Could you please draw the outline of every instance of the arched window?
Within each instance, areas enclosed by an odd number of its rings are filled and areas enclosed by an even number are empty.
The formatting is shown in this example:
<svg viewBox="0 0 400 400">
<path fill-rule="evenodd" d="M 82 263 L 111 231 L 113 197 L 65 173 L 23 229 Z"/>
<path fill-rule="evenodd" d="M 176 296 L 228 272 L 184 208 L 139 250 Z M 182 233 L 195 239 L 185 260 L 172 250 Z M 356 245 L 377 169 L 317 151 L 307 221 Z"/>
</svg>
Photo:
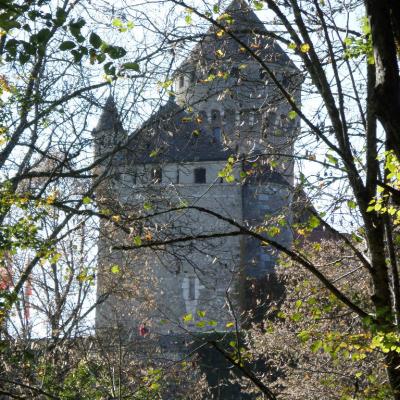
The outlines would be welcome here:
<svg viewBox="0 0 400 400">
<path fill-rule="evenodd" d="M 162 171 L 161 167 L 153 167 L 151 171 L 151 179 L 153 183 L 161 183 L 162 181 Z"/>
<path fill-rule="evenodd" d="M 264 68 L 260 68 L 259 71 L 259 76 L 261 80 L 265 81 L 268 75 L 267 74 L 267 73 Z"/>
<path fill-rule="evenodd" d="M 179 88 L 182 88 L 184 85 L 184 77 L 182 74 L 179 78 Z"/>
<path fill-rule="evenodd" d="M 206 169 L 204 168 L 198 168 L 194 169 L 194 183 L 197 183 L 202 184 L 206 183 Z"/>
</svg>

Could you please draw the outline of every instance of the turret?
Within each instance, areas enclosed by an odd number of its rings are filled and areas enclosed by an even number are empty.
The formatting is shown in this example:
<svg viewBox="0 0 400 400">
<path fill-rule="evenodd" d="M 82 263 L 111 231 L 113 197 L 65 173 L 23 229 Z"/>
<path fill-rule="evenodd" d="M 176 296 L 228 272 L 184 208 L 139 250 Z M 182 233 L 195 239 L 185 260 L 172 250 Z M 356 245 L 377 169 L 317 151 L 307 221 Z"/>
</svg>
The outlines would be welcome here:
<svg viewBox="0 0 400 400">
<path fill-rule="evenodd" d="M 241 155 L 264 154 L 271 159 L 271 165 L 278 165 L 278 169 L 291 183 L 293 176 L 293 164 L 290 158 L 273 159 L 273 152 L 280 154 L 293 154 L 293 143 L 297 134 L 297 123 L 288 117 L 290 109 L 286 100 L 277 89 L 260 63 L 249 53 L 249 49 L 269 67 L 281 83 L 291 94 L 293 98 L 300 100 L 300 72 L 282 49 L 271 36 L 263 24 L 245 0 L 234 0 L 218 21 L 239 40 L 236 40 L 218 27 L 212 26 L 205 35 L 204 39 L 195 47 L 190 55 L 174 74 L 174 88 L 179 106 L 192 108 L 215 133 L 215 137 L 220 136 L 226 145 L 235 150 Z"/>
<path fill-rule="evenodd" d="M 94 140 L 94 144 L 95 160 L 107 153 L 112 151 L 116 146 L 121 144 L 125 141 L 127 137 L 120 120 L 118 111 L 113 96 L 111 94 L 105 104 L 97 125 L 92 133 Z M 110 157 L 118 158 L 118 153 L 114 154 L 110 154 Z"/>
</svg>

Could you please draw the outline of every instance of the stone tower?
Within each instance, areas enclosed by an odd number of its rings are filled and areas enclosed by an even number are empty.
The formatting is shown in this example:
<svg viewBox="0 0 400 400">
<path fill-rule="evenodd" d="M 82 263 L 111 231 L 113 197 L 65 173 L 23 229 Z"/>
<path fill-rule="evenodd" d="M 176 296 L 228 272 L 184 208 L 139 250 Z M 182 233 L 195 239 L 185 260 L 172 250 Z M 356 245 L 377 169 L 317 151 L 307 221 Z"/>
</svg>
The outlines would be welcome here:
<svg viewBox="0 0 400 400">
<path fill-rule="evenodd" d="M 186 61 L 176 70 L 173 78 L 175 97 L 171 97 L 142 127 L 128 136 L 128 146 L 111 158 L 110 164 L 101 163 L 101 168 L 109 168 L 109 174 L 97 194 L 97 199 L 106 212 L 113 212 L 113 221 L 102 222 L 100 228 L 98 265 L 98 296 L 109 296 L 96 310 L 96 328 L 99 333 L 113 326 L 122 329 L 132 339 L 173 337 L 188 332 L 228 331 L 232 320 L 240 317 L 242 311 L 255 306 L 254 286 L 264 294 L 274 291 L 272 277 L 277 255 L 273 250 L 241 234 L 230 221 L 235 221 L 250 228 L 264 226 L 265 232 L 283 216 L 290 218 L 291 187 L 293 182 L 293 144 L 298 128 L 298 122 L 288 118 L 289 108 L 260 65 L 246 50 L 251 50 L 266 63 L 286 89 L 300 102 L 300 73 L 277 43 L 269 37 L 265 27 L 244 0 L 233 0 L 220 21 L 238 40 L 212 26 Z M 95 131 L 96 157 L 100 157 L 125 138 L 114 103 L 109 99 Z M 288 227 L 281 226 L 274 239 L 289 246 L 292 236 Z M 120 229 L 125 218 L 127 229 Z"/>
</svg>

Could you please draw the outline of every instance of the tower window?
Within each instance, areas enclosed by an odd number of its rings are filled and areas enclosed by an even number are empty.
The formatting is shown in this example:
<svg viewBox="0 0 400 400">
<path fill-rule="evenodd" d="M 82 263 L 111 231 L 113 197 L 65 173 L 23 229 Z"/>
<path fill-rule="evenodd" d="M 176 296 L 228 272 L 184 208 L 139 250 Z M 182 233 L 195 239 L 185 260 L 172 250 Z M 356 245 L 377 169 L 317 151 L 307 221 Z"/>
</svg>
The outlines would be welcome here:
<svg viewBox="0 0 400 400">
<path fill-rule="evenodd" d="M 255 125 L 255 115 L 254 111 L 251 111 L 249 114 L 249 125 L 251 126 Z"/>
<path fill-rule="evenodd" d="M 235 78 L 239 78 L 239 68 L 235 66 L 233 66 L 230 71 L 230 76 L 231 76 Z"/>
<path fill-rule="evenodd" d="M 189 280 L 188 300 L 192 300 L 192 301 L 196 299 L 196 278 L 190 275 Z"/>
<path fill-rule="evenodd" d="M 214 122 L 219 121 L 220 119 L 220 114 L 219 110 L 212 110 L 211 115 L 213 123 Z"/>
<path fill-rule="evenodd" d="M 182 74 L 179 78 L 179 88 L 182 88 L 184 85 L 184 77 Z"/>
<path fill-rule="evenodd" d="M 207 122 L 207 113 L 204 111 L 200 111 L 199 114 L 201 121 L 201 123 L 203 123 Z"/>
<path fill-rule="evenodd" d="M 198 168 L 194 169 L 194 183 L 199 183 L 201 184 L 206 183 L 206 169 L 204 168 Z"/>
<path fill-rule="evenodd" d="M 155 183 L 161 183 L 162 181 L 162 171 L 161 167 L 154 167 L 151 171 L 151 178 L 154 184 Z"/>
<path fill-rule="evenodd" d="M 213 130 L 213 136 L 214 140 L 218 141 L 216 142 L 221 142 L 221 136 L 222 136 L 221 132 L 221 128 L 219 127 L 214 127 Z"/>
<path fill-rule="evenodd" d="M 264 68 L 260 68 L 259 71 L 259 76 L 261 80 L 266 80 L 267 76 L 267 73 Z"/>
</svg>

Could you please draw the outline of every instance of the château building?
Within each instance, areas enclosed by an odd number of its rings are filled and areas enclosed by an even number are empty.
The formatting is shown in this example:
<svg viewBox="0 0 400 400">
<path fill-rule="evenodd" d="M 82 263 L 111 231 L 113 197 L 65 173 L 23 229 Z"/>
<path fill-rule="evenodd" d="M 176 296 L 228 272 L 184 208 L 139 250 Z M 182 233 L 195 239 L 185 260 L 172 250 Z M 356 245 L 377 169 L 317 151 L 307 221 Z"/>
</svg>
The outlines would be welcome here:
<svg viewBox="0 0 400 400">
<path fill-rule="evenodd" d="M 96 192 L 97 200 L 104 212 L 112 213 L 113 221 L 101 219 L 98 246 L 98 269 L 97 284 L 98 296 L 106 298 L 96 309 L 96 330 L 101 333 L 112 327 L 124 332 L 127 338 L 141 340 L 149 338 L 162 341 L 190 332 L 224 332 L 232 329 L 231 321 L 236 320 L 245 325 L 245 311 L 255 311 L 274 290 L 273 273 L 277 258 L 275 250 L 242 233 L 233 222 L 251 229 L 258 227 L 263 234 L 274 234 L 274 240 L 289 247 L 293 236 L 289 227 L 293 179 L 293 146 L 299 127 L 297 119 L 289 117 L 290 107 L 259 61 L 249 54 L 249 49 L 268 66 L 284 89 L 300 104 L 300 73 L 245 0 L 233 0 L 219 20 L 226 30 L 212 26 L 173 75 L 173 96 L 145 123 L 133 132 L 122 125 L 112 97 L 108 99 L 93 135 L 95 143 L 95 157 L 102 160 L 97 170 L 107 176 Z M 127 229 L 120 228 L 125 220 Z"/>
</svg>

